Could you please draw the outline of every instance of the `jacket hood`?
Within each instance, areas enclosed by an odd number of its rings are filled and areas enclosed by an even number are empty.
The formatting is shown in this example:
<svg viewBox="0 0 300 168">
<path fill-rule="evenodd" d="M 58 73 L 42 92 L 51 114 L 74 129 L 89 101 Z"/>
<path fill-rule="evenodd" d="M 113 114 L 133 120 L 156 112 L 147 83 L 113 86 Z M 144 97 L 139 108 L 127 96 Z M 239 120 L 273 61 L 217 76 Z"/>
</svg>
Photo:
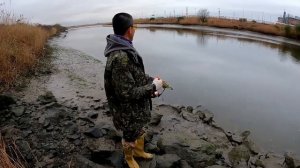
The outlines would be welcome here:
<svg viewBox="0 0 300 168">
<path fill-rule="evenodd" d="M 130 42 L 131 41 L 126 40 L 119 36 L 112 34 L 111 34 L 106 37 L 107 43 L 104 53 L 105 57 L 108 57 L 111 52 L 118 50 L 134 50 L 132 51 L 137 52 L 133 46 Z"/>
</svg>

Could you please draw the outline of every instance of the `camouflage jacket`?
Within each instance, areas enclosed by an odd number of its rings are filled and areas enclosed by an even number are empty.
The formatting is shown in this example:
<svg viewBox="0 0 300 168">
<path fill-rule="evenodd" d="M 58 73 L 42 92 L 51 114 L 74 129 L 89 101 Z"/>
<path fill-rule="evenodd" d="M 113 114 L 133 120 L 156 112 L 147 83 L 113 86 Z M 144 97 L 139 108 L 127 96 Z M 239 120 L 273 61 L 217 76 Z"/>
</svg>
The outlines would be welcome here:
<svg viewBox="0 0 300 168">
<path fill-rule="evenodd" d="M 145 74 L 144 68 L 143 61 L 136 50 L 135 50 L 130 42 L 125 40 L 120 37 L 113 35 L 109 35 L 107 38 L 107 46 L 105 51 L 105 55 L 107 58 L 104 77 L 105 81 L 105 89 L 108 102 L 111 112 L 113 116 L 113 121 L 116 128 L 122 130 L 127 129 L 140 129 L 149 121 L 151 116 L 150 112 L 151 108 L 151 94 L 155 91 L 155 87 L 152 83 L 153 78 L 152 78 Z"/>
</svg>

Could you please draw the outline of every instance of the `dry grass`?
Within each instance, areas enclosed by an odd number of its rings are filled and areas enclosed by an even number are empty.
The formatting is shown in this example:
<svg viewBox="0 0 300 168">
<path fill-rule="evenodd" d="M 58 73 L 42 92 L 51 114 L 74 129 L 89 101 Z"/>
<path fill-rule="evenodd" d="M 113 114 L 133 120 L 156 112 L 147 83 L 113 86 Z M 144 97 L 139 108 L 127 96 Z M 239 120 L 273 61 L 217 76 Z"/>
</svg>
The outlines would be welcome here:
<svg viewBox="0 0 300 168">
<path fill-rule="evenodd" d="M 0 85 L 2 84 L 12 85 L 17 76 L 21 74 L 27 70 L 35 65 L 38 59 L 42 54 L 46 43 L 51 34 L 56 31 L 50 32 L 42 28 L 26 24 L 14 24 L 12 25 L 4 25 L 0 26 L 0 60 Z"/>
<path fill-rule="evenodd" d="M 0 168 L 24 168 L 26 167 L 22 164 L 21 160 L 25 160 L 24 159 L 20 152 L 16 146 L 14 143 L 12 147 L 10 147 L 10 154 L 8 154 L 9 152 L 7 151 L 8 147 L 5 143 L 1 136 L 0 134 Z M 13 155 L 14 157 L 11 156 Z"/>
<path fill-rule="evenodd" d="M 39 57 L 43 56 L 44 48 L 48 38 L 54 35 L 60 31 L 62 27 L 58 25 L 52 26 L 35 26 L 30 24 L 26 22 L 22 15 L 17 17 L 11 12 L 5 9 L 5 4 L 0 4 L 0 68 L 0 93 L 7 88 L 13 85 L 17 77 L 25 73 L 30 69 L 34 67 L 38 61 Z"/>
<path fill-rule="evenodd" d="M 215 27 L 221 28 L 225 28 L 242 30 L 246 30 L 265 34 L 279 36 L 283 36 L 296 39 L 299 37 L 299 33 L 297 36 L 296 30 L 292 29 L 290 34 L 287 34 L 285 30 L 285 26 L 283 25 L 275 24 L 271 24 L 257 23 L 254 21 L 242 21 L 230 19 L 220 18 L 216 18 L 210 17 L 207 22 L 203 23 L 196 17 L 181 17 L 177 18 L 160 18 L 149 20 L 151 19 L 139 19 L 135 20 L 136 23 L 141 24 L 170 24 L 191 25 L 199 25 Z"/>
</svg>

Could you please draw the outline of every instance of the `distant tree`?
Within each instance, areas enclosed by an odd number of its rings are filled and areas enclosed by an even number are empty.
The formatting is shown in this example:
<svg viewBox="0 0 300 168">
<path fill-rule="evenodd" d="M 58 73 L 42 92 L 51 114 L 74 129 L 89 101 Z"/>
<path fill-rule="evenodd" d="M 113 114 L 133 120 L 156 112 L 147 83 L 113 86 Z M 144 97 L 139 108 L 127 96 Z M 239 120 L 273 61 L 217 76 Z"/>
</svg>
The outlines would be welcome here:
<svg viewBox="0 0 300 168">
<path fill-rule="evenodd" d="M 151 15 L 150 20 L 151 22 L 151 20 L 155 20 L 155 15 L 153 15 L 155 14 Z"/>
<path fill-rule="evenodd" d="M 206 9 L 202 9 L 198 11 L 198 17 L 201 22 L 203 22 L 203 23 L 208 21 L 209 13 L 210 12 Z"/>
<path fill-rule="evenodd" d="M 295 26 L 295 31 L 296 29 L 297 34 L 300 34 L 300 24 L 299 24 Z"/>
<path fill-rule="evenodd" d="M 291 26 L 290 25 L 286 25 L 284 28 L 285 32 L 285 35 L 289 37 L 291 34 Z"/>
<path fill-rule="evenodd" d="M 177 22 L 181 22 L 179 21 L 182 20 L 186 17 L 181 16 L 179 17 L 177 17 Z"/>
<path fill-rule="evenodd" d="M 297 34 L 297 38 L 300 39 L 300 24 L 299 24 L 295 26 L 296 34 Z"/>
</svg>

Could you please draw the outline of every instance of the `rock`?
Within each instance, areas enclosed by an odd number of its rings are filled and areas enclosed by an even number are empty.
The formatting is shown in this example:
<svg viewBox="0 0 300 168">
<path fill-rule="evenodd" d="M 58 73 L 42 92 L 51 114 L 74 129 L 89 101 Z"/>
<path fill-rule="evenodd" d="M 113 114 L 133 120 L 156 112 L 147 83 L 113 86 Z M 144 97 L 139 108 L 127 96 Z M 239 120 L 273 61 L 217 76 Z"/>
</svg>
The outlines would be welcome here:
<svg viewBox="0 0 300 168">
<path fill-rule="evenodd" d="M 151 153 L 159 154 L 160 150 L 158 146 L 157 147 L 157 143 L 160 137 L 157 134 L 149 132 L 146 134 L 145 141 L 147 142 L 149 142 L 145 144 L 145 150 Z M 151 134 L 153 135 L 150 135 Z"/>
<path fill-rule="evenodd" d="M 206 167 L 207 168 L 226 168 L 226 167 L 218 165 L 215 165 Z"/>
<path fill-rule="evenodd" d="M 181 115 L 183 116 L 181 117 L 188 121 L 192 122 L 196 122 L 200 120 L 198 116 L 190 112 L 188 112 L 184 110 L 183 109 Z"/>
<path fill-rule="evenodd" d="M 291 156 L 290 153 L 285 153 L 284 156 L 285 160 L 284 158 L 284 164 L 285 164 L 287 168 L 295 168 L 296 167 L 295 164 L 294 160 Z"/>
<path fill-rule="evenodd" d="M 74 134 L 72 135 L 68 135 L 67 138 L 69 138 L 71 140 L 76 140 L 80 138 L 81 137 L 80 134 Z"/>
<path fill-rule="evenodd" d="M 178 111 L 179 114 L 183 109 L 186 109 L 186 107 L 182 105 L 178 105 L 180 106 L 175 107 Z M 165 106 L 170 106 L 168 105 L 167 105 Z M 174 110 L 175 110 L 175 109 L 174 108 Z"/>
<path fill-rule="evenodd" d="M 87 139 L 87 145 L 88 149 L 92 152 L 91 155 L 91 160 L 94 162 L 101 164 L 111 164 L 112 160 L 112 157 L 116 151 L 114 141 L 103 138 L 98 138 L 100 139 Z"/>
<path fill-rule="evenodd" d="M 242 143 L 249 149 L 252 154 L 257 155 L 260 151 L 259 147 L 252 141 L 251 140 L 247 140 Z"/>
<path fill-rule="evenodd" d="M 139 159 L 141 160 L 136 159 L 137 163 L 139 164 L 140 168 L 157 168 L 157 164 L 156 157 L 155 154 L 152 159 L 148 160 L 144 159 Z"/>
<path fill-rule="evenodd" d="M 15 104 L 16 104 L 16 101 L 11 97 L 4 95 L 0 95 L 0 110 L 2 110 L 7 109 L 10 105 Z"/>
<path fill-rule="evenodd" d="M 79 116 L 78 120 L 79 119 L 85 121 L 93 125 L 95 125 L 94 121 L 93 121 L 88 117 Z"/>
<path fill-rule="evenodd" d="M 233 142 L 239 144 L 237 145 L 241 145 L 243 141 L 243 137 L 235 134 L 236 133 L 234 133 L 227 131 L 229 132 L 225 132 L 225 134 L 230 142 Z"/>
<path fill-rule="evenodd" d="M 103 134 L 101 129 L 94 127 L 90 129 L 87 131 L 83 133 L 86 135 L 94 138 L 98 138 L 103 137 Z"/>
<path fill-rule="evenodd" d="M 44 124 L 45 120 L 45 116 L 41 116 L 38 120 L 39 125 L 40 124 Z"/>
<path fill-rule="evenodd" d="M 271 153 L 266 153 L 264 157 L 260 157 L 260 159 L 265 167 L 266 168 L 282 168 L 283 166 L 284 160 L 285 160 L 283 156 L 276 155 Z"/>
<path fill-rule="evenodd" d="M 180 168 L 192 168 L 188 163 L 186 160 L 181 160 L 180 163 Z"/>
<path fill-rule="evenodd" d="M 158 147 L 166 153 L 177 153 L 180 148 L 183 147 L 189 147 L 188 140 L 190 138 L 183 133 L 179 133 L 179 132 L 177 133 L 165 133 L 162 135 L 161 136 L 157 143 Z"/>
<path fill-rule="evenodd" d="M 200 119 L 204 121 L 203 122 L 207 124 L 211 124 L 213 122 L 214 114 L 208 111 L 200 111 L 202 112 L 198 113 Z"/>
<path fill-rule="evenodd" d="M 103 109 L 103 106 L 98 105 L 100 106 L 96 106 L 95 105 L 94 110 L 99 111 L 97 110 Z"/>
<path fill-rule="evenodd" d="M 159 154 L 160 152 L 160 150 L 156 144 L 151 143 L 147 143 L 146 145 L 145 143 L 145 151 L 147 151 L 151 153 Z"/>
<path fill-rule="evenodd" d="M 247 162 L 244 160 L 242 160 L 236 164 L 233 165 L 234 168 L 247 168 L 248 166 Z"/>
<path fill-rule="evenodd" d="M 95 119 L 98 117 L 98 113 L 96 112 L 92 112 L 88 114 L 89 119 L 90 118 Z"/>
<path fill-rule="evenodd" d="M 29 136 L 29 135 L 33 133 L 31 130 L 27 130 L 29 131 L 23 131 L 23 137 L 25 138 Z"/>
<path fill-rule="evenodd" d="M 50 126 L 50 124 L 49 120 L 45 120 L 47 121 L 44 121 L 43 127 L 46 128 Z"/>
<path fill-rule="evenodd" d="M 85 98 L 85 96 L 83 95 L 77 95 L 77 97 L 81 98 Z"/>
<path fill-rule="evenodd" d="M 248 138 L 251 133 L 248 129 L 247 131 L 245 131 L 241 133 L 241 137 L 243 138 L 243 142 L 244 141 Z"/>
<path fill-rule="evenodd" d="M 57 103 L 58 102 L 52 102 L 50 103 L 49 103 L 38 108 L 39 110 L 44 109 L 48 109 L 54 107 L 62 107 L 62 105 Z"/>
<path fill-rule="evenodd" d="M 49 122 L 53 125 L 58 125 L 62 123 L 62 121 L 66 119 L 70 119 L 71 115 L 70 110 L 66 109 L 68 108 L 60 107 L 52 107 L 46 110 L 45 111 L 45 119 L 50 121 Z"/>
<path fill-rule="evenodd" d="M 115 141 L 116 142 L 120 142 L 122 138 L 122 134 L 121 136 L 120 132 L 117 131 L 111 123 L 104 122 L 100 122 L 97 126 L 94 126 L 102 130 L 102 132 L 107 139 L 111 139 Z"/>
<path fill-rule="evenodd" d="M 157 159 L 157 168 L 166 168 L 179 167 L 180 163 L 180 157 L 178 155 L 174 154 L 165 154 L 161 156 L 157 156 L 156 161 Z"/>
<path fill-rule="evenodd" d="M 186 110 L 188 111 L 186 112 L 192 113 L 193 111 L 193 107 L 191 106 L 187 106 Z"/>
<path fill-rule="evenodd" d="M 118 168 L 122 168 L 125 162 L 124 157 L 123 151 L 121 150 L 115 150 L 111 155 L 109 158 L 106 158 L 112 163 L 110 164 L 114 165 L 114 167 Z M 143 166 L 139 163 L 137 163 L 140 165 L 141 168 Z"/>
<path fill-rule="evenodd" d="M 80 139 L 76 139 L 74 142 L 75 145 L 78 146 L 82 144 L 82 141 Z"/>
<path fill-rule="evenodd" d="M 229 159 L 230 161 L 233 165 L 237 165 L 243 161 L 244 161 L 248 162 L 250 158 L 250 152 L 246 146 L 242 145 L 241 145 L 239 146 L 238 146 L 232 149 L 228 154 Z"/>
<path fill-rule="evenodd" d="M 265 168 L 265 166 L 261 160 L 257 159 L 256 160 L 254 164 L 256 167 L 260 167 Z"/>
<path fill-rule="evenodd" d="M 161 117 L 162 119 L 163 115 L 157 113 L 153 113 L 151 116 L 151 120 L 149 124 L 149 125 L 156 126 L 161 122 Z"/>
<path fill-rule="evenodd" d="M 71 135 L 79 133 L 78 132 L 78 125 L 72 122 L 72 121 L 68 121 L 64 123 L 64 128 L 63 126 L 64 130 L 63 128 L 64 133 Z"/>
<path fill-rule="evenodd" d="M 97 164 L 81 155 L 76 155 L 75 158 L 77 158 L 73 160 L 75 160 L 75 166 L 73 167 L 86 168 L 107 168 L 107 166 L 104 166 Z"/>
<path fill-rule="evenodd" d="M 95 99 L 92 101 L 96 102 L 100 102 L 102 100 L 100 99 Z"/>
<path fill-rule="evenodd" d="M 39 101 L 41 105 L 44 105 L 52 102 L 56 102 L 57 101 L 55 97 L 52 92 L 49 91 L 47 92 L 43 95 L 40 95 L 37 100 L 38 101 Z"/>
<path fill-rule="evenodd" d="M 53 131 L 54 127 L 51 125 L 45 129 L 49 132 Z"/>
<path fill-rule="evenodd" d="M 16 117 L 20 117 L 21 116 L 25 113 L 26 108 L 23 106 L 18 106 L 20 107 L 15 107 L 11 109 L 11 111 Z"/>
<path fill-rule="evenodd" d="M 157 135 L 159 133 L 149 130 L 148 130 L 145 135 L 145 143 L 151 142 L 153 139 L 153 137 Z"/>
<path fill-rule="evenodd" d="M 78 106 L 74 105 L 76 106 L 72 106 L 71 109 L 74 110 L 78 110 Z"/>
<path fill-rule="evenodd" d="M 211 143 L 204 141 L 200 142 L 200 140 L 197 142 L 196 140 L 195 142 L 191 144 L 190 149 L 194 151 L 201 151 L 201 152 L 206 154 L 209 155 L 214 155 L 218 154 L 216 152 L 217 149 L 215 145 Z"/>
<path fill-rule="evenodd" d="M 181 112 L 181 108 L 182 109 L 186 108 L 183 106 L 174 107 L 174 106 L 163 104 L 159 105 L 156 107 L 159 109 L 164 109 L 165 108 L 169 109 L 170 108 L 175 111 L 179 114 Z"/>
<path fill-rule="evenodd" d="M 176 154 L 181 158 L 187 161 L 191 164 L 192 167 L 201 167 L 215 164 L 217 160 L 216 157 L 216 146 L 210 143 L 200 139 L 196 136 L 192 134 L 190 134 L 186 132 L 165 132 L 160 138 L 157 143 L 158 148 L 160 149 L 160 153 Z"/>
</svg>

